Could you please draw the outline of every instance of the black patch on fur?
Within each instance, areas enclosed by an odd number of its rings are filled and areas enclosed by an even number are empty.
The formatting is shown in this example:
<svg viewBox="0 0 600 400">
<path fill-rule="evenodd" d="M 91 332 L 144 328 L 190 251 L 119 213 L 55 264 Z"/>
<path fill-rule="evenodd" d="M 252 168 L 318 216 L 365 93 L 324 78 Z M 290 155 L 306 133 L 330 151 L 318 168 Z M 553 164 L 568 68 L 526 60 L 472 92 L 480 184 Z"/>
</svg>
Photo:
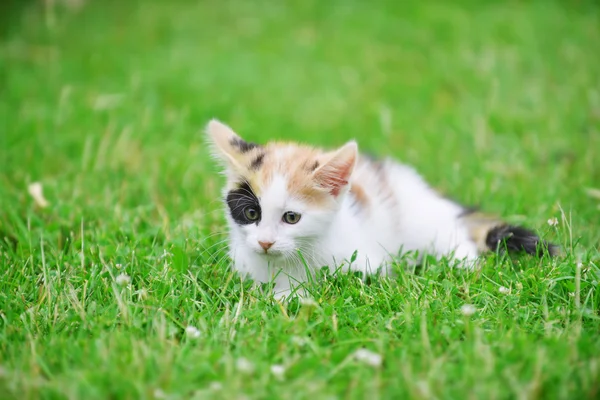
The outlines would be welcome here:
<svg viewBox="0 0 600 400">
<path fill-rule="evenodd" d="M 265 154 L 266 153 L 261 153 L 251 162 L 250 167 L 251 170 L 258 170 L 262 165 L 264 160 Z"/>
<path fill-rule="evenodd" d="M 546 252 L 554 256 L 557 252 L 556 246 L 541 239 L 532 231 L 519 226 L 505 225 L 500 225 L 490 230 L 487 235 L 486 240 L 486 244 L 491 250 L 496 251 L 506 250 L 516 252 L 523 251 L 531 255 L 541 256 Z"/>
<path fill-rule="evenodd" d="M 240 225 L 248 225 L 254 223 L 258 224 L 261 219 L 261 210 L 258 198 L 256 196 L 252 190 L 248 182 L 244 181 L 239 184 L 238 188 L 230 191 L 227 195 L 226 200 L 231 216 L 236 223 Z M 254 208 L 257 211 L 259 215 L 258 219 L 254 221 L 247 218 L 244 211 L 250 207 Z"/>
<path fill-rule="evenodd" d="M 231 145 L 235 147 L 242 153 L 246 153 L 256 148 L 260 147 L 258 144 L 247 142 L 239 138 L 232 138 L 230 142 Z"/>
</svg>

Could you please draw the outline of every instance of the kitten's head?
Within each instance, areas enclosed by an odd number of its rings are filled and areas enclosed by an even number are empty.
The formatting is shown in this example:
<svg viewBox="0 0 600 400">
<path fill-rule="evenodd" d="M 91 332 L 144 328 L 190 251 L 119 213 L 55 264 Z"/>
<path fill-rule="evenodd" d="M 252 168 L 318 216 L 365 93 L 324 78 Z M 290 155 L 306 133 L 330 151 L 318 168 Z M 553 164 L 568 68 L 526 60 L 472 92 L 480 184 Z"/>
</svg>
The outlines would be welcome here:
<svg viewBox="0 0 600 400">
<path fill-rule="evenodd" d="M 208 125 L 207 132 L 213 153 L 222 163 L 227 180 L 225 191 L 225 201 L 228 211 L 227 215 L 233 234 L 239 239 L 236 245 L 245 246 L 269 259 L 294 257 L 297 250 L 310 251 L 312 244 L 320 239 L 328 229 L 340 208 L 341 203 L 349 188 L 349 181 L 357 160 L 358 152 L 356 142 L 350 142 L 333 152 L 325 152 L 311 147 L 282 143 L 271 143 L 260 145 L 244 141 L 231 128 L 213 119 Z"/>
</svg>

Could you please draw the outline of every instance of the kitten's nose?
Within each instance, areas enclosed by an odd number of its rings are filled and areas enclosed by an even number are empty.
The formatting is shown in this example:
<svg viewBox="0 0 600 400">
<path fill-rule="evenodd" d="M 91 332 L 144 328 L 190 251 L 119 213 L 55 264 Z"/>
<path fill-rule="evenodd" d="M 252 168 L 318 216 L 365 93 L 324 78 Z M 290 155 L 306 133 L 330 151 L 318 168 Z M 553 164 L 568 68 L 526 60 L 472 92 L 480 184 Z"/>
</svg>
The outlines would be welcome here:
<svg viewBox="0 0 600 400">
<path fill-rule="evenodd" d="M 275 242 L 266 242 L 258 241 L 259 245 L 265 250 L 265 252 L 270 248 L 271 248 L 274 243 Z"/>
</svg>

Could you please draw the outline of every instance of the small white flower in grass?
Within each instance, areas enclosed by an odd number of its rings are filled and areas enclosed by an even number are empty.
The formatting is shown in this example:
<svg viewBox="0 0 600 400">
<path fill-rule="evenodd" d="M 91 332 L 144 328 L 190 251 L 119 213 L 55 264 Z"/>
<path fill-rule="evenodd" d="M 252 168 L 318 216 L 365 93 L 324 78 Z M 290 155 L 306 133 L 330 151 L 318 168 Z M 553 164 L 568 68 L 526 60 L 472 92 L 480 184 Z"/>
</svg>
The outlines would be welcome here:
<svg viewBox="0 0 600 400">
<path fill-rule="evenodd" d="M 383 360 L 381 355 L 371 351 L 367 349 L 358 349 L 353 355 L 354 359 L 360 362 L 362 362 L 373 367 L 377 367 L 381 366 Z"/>
<path fill-rule="evenodd" d="M 240 372 L 248 374 L 250 374 L 254 372 L 254 364 L 250 361 L 243 357 L 241 357 L 236 360 L 236 369 Z"/>
<path fill-rule="evenodd" d="M 223 389 L 223 387 L 222 383 L 217 381 L 214 381 L 209 384 L 209 389 L 212 391 L 219 391 Z"/>
<path fill-rule="evenodd" d="M 275 364 L 276 365 L 272 365 L 270 369 L 271 373 L 278 379 L 281 380 L 284 378 L 285 372 L 285 368 L 283 365 Z"/>
<path fill-rule="evenodd" d="M 121 286 L 126 286 L 131 282 L 131 278 L 129 275 L 125 274 L 119 274 L 116 278 L 115 280 L 118 285 Z"/>
<path fill-rule="evenodd" d="M 476 311 L 477 311 L 475 306 L 471 304 L 464 304 L 461 308 L 460 310 L 463 315 L 468 317 L 474 315 Z"/>
<path fill-rule="evenodd" d="M 138 296 L 138 300 L 144 300 L 148 298 L 148 291 L 144 288 L 140 288 L 142 289 L 137 290 L 134 294 Z"/>
<path fill-rule="evenodd" d="M 39 182 L 33 182 L 35 183 L 31 183 L 28 187 L 28 191 L 34 200 L 34 201 L 39 207 L 44 208 L 48 206 L 49 204 L 47 200 L 45 198 L 43 194 L 43 188 L 41 183 Z"/>
<path fill-rule="evenodd" d="M 188 338 L 190 338 L 195 339 L 200 337 L 201 335 L 201 333 L 196 327 L 192 326 L 187 326 L 185 330 L 185 332 Z"/>
<path fill-rule="evenodd" d="M 558 223 L 559 223 L 557 218 L 555 216 L 554 218 L 548 219 L 547 223 L 549 224 L 547 225 L 553 226 L 553 227 L 558 225 Z"/>
<path fill-rule="evenodd" d="M 502 294 L 508 294 L 510 293 L 510 289 L 506 287 L 502 286 L 499 287 L 499 292 Z"/>
<path fill-rule="evenodd" d="M 154 390 L 154 397 L 157 399 L 163 399 L 167 397 L 164 391 L 159 388 L 158 388 Z"/>
</svg>

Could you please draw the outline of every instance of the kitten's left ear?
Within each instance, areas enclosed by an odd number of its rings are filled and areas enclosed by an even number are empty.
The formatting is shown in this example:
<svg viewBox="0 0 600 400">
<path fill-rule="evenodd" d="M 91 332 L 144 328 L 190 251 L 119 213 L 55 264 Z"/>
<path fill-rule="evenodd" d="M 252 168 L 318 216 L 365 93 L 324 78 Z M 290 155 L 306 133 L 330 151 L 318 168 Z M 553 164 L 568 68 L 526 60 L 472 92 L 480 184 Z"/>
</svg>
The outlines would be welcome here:
<svg viewBox="0 0 600 400">
<path fill-rule="evenodd" d="M 334 197 L 338 197 L 341 192 L 347 187 L 351 175 L 355 167 L 358 156 L 358 147 L 355 141 L 351 141 L 346 144 L 336 151 L 332 157 L 323 165 L 313 172 L 313 176 L 319 186 L 328 190 Z"/>
<path fill-rule="evenodd" d="M 239 172 L 245 171 L 245 162 L 249 153 L 260 146 L 256 144 L 245 141 L 240 137 L 227 125 L 213 118 L 207 125 L 206 132 L 213 147 L 213 153 L 226 162 L 228 166 L 232 167 Z"/>
</svg>

